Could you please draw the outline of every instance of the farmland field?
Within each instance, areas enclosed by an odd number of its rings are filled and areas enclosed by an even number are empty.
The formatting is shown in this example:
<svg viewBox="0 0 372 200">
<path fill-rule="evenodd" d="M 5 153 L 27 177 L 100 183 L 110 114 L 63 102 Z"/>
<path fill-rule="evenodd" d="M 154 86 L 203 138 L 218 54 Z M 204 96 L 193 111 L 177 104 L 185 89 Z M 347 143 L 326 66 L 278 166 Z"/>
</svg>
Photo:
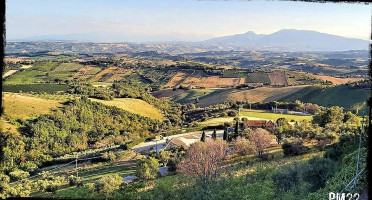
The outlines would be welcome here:
<svg viewBox="0 0 372 200">
<path fill-rule="evenodd" d="M 136 114 L 153 119 L 159 120 L 163 120 L 163 116 L 160 111 L 151 105 L 144 101 L 139 99 L 125 98 L 117 98 L 111 101 L 102 100 L 91 98 L 89 98 L 93 101 L 94 101 L 107 105 L 117 107 L 132 113 Z"/>
<path fill-rule="evenodd" d="M 163 90 L 159 90 L 152 93 L 153 96 L 157 98 L 170 98 L 181 93 L 185 92 L 185 90 L 181 89 L 175 89 L 177 90 L 169 89 L 161 89 Z"/>
<path fill-rule="evenodd" d="M 267 87 L 261 87 L 253 89 L 247 90 L 229 89 L 214 95 L 211 95 L 205 98 L 201 99 L 197 106 L 203 107 L 228 101 L 240 101 L 261 102 L 265 102 L 274 101 L 280 99 L 284 97 L 292 94 L 307 86 L 292 86 L 290 87 L 277 88 Z"/>
<path fill-rule="evenodd" d="M 285 74 L 284 70 L 272 70 L 270 74 L 269 75 L 270 81 L 272 86 L 273 85 L 288 85 Z"/>
<path fill-rule="evenodd" d="M 187 76 L 188 75 L 184 72 L 179 72 L 164 86 L 167 87 L 173 87 L 178 85 L 182 83 Z"/>
<path fill-rule="evenodd" d="M 334 85 L 338 85 L 343 84 L 350 82 L 355 82 L 361 80 L 363 80 L 363 78 L 338 78 L 329 76 L 319 75 L 313 75 L 314 77 L 323 81 L 331 81 Z"/>
<path fill-rule="evenodd" d="M 56 72 L 74 71 L 78 71 L 79 69 L 83 68 L 83 65 L 75 63 L 63 63 L 61 64 L 57 67 L 55 69 Z"/>
<path fill-rule="evenodd" d="M 200 101 L 203 99 L 208 97 L 209 96 L 213 96 L 216 94 L 225 91 L 222 89 L 215 89 L 210 88 L 206 89 L 196 89 L 186 90 L 171 97 L 172 100 L 177 102 L 180 103 L 195 103 L 196 98 L 199 98 L 199 102 Z"/>
<path fill-rule="evenodd" d="M 36 63 L 32 69 L 32 70 L 36 70 L 46 72 L 52 71 L 58 64 L 59 63 L 53 62 L 43 62 L 39 63 Z"/>
<path fill-rule="evenodd" d="M 3 78 L 5 78 L 9 76 L 10 76 L 16 72 L 18 71 L 16 70 L 11 70 L 7 71 L 7 72 L 3 74 Z"/>
<path fill-rule="evenodd" d="M 84 66 L 84 67 L 79 70 L 79 71 L 74 74 L 73 78 L 76 79 L 74 78 L 81 80 L 86 80 L 92 77 L 100 71 L 101 71 L 101 68 L 92 66 Z"/>
<path fill-rule="evenodd" d="M 33 83 L 42 81 L 45 76 L 47 73 L 45 72 L 33 70 L 26 70 L 14 74 L 14 75 L 5 79 L 5 84 L 16 84 Z"/>
<path fill-rule="evenodd" d="M 47 93 L 52 94 L 58 91 L 67 91 L 69 87 L 68 85 L 50 84 L 20 84 L 10 85 L 7 84 L 3 85 L 3 91 L 6 92 L 12 92 L 17 93 L 22 91 L 23 92 L 43 92 Z"/>
<path fill-rule="evenodd" d="M 269 85 L 271 83 L 270 80 L 268 73 L 264 72 L 254 72 L 252 73 L 248 73 L 247 80 L 246 82 L 249 83 L 261 83 Z"/>
<path fill-rule="evenodd" d="M 187 86 L 198 87 L 210 88 L 223 87 L 228 87 L 237 86 L 246 83 L 246 78 L 221 78 L 217 76 L 210 76 L 206 77 L 190 77 L 183 82 L 182 85 L 182 86 L 189 87 Z"/>
<path fill-rule="evenodd" d="M 10 93 L 2 93 L 3 95 L 4 111 L 4 115 L 7 116 L 14 118 L 22 118 L 24 119 L 30 117 L 35 117 L 42 114 L 46 114 L 51 112 L 51 109 L 57 108 L 57 107 L 61 106 L 61 102 L 53 100 L 49 100 L 38 98 L 26 96 L 18 94 Z"/>
<path fill-rule="evenodd" d="M 98 74 L 91 79 L 92 82 L 96 82 L 101 80 L 102 79 L 106 78 L 107 76 L 111 76 L 111 73 L 117 70 L 119 68 L 117 67 L 111 67 L 107 68 L 98 73 Z"/>
</svg>

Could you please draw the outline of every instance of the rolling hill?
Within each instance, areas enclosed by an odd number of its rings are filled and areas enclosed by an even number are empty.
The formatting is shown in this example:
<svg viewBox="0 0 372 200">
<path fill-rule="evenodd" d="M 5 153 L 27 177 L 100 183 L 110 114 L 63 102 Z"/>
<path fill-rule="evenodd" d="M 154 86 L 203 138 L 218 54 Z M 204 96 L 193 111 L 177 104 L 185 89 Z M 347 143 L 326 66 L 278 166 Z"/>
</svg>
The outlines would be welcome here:
<svg viewBox="0 0 372 200">
<path fill-rule="evenodd" d="M 314 86 L 310 86 L 302 89 L 290 95 L 279 99 L 279 101 L 285 101 L 289 102 L 297 100 L 304 102 L 313 103 L 317 104 L 321 106 L 341 106 L 347 109 L 356 104 L 361 103 L 366 101 L 370 95 L 370 90 L 363 88 L 352 88 L 348 86 L 344 85 L 340 85 L 336 86 L 324 87 Z"/>
<path fill-rule="evenodd" d="M 161 112 L 157 109 L 143 100 L 130 98 L 117 98 L 111 101 L 102 100 L 91 98 L 89 99 L 109 106 L 113 106 L 124 110 L 129 112 L 153 119 L 159 120 L 163 120 L 163 116 Z"/>
</svg>

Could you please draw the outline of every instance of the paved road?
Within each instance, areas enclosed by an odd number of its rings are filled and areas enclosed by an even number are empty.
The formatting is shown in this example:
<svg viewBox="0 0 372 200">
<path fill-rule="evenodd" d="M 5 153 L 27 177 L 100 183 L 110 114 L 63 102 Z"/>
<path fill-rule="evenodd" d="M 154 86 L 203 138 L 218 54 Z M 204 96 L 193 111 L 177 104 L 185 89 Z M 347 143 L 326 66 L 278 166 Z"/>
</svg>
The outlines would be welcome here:
<svg viewBox="0 0 372 200">
<path fill-rule="evenodd" d="M 139 144 L 132 148 L 136 152 L 140 152 L 148 150 L 156 146 L 156 144 L 165 146 L 167 137 L 164 137 L 163 139 L 156 142 L 154 141 L 144 142 Z M 200 134 L 203 132 L 201 131 L 195 131 L 197 132 L 192 132 L 175 135 L 169 136 L 170 140 L 171 139 L 184 136 L 187 135 L 194 135 L 198 137 L 200 137 Z M 217 130 L 217 136 L 222 138 L 223 134 L 223 130 Z M 212 134 L 213 132 L 213 130 L 207 130 L 205 132 L 207 136 Z"/>
</svg>

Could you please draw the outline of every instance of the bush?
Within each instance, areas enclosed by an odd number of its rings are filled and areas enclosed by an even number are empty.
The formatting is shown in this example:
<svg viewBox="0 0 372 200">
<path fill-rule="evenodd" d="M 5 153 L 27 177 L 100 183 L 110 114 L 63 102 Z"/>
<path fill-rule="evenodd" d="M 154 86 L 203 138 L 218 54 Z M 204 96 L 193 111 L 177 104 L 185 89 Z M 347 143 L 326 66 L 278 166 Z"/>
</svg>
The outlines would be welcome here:
<svg viewBox="0 0 372 200">
<path fill-rule="evenodd" d="M 277 191 L 286 192 L 287 192 L 295 188 L 300 184 L 301 178 L 301 170 L 299 166 L 300 165 L 296 163 L 294 164 L 286 165 L 277 171 L 273 174 L 272 178 L 276 185 L 277 189 Z"/>
<path fill-rule="evenodd" d="M 299 155 L 304 153 L 309 149 L 303 145 L 303 141 L 300 139 L 298 139 L 292 142 L 289 142 L 287 139 L 282 145 L 283 152 L 285 156 L 292 155 Z"/>
<path fill-rule="evenodd" d="M 152 157 L 148 158 L 150 159 L 144 159 L 139 162 L 138 167 L 136 172 L 136 176 L 141 180 L 154 179 L 156 178 L 159 166 L 159 164 L 158 160 Z"/>
<path fill-rule="evenodd" d="M 335 162 L 329 159 L 325 158 L 317 157 L 312 157 L 307 163 L 303 165 L 302 169 L 303 175 L 303 180 L 309 183 L 310 187 L 310 191 L 313 192 L 319 189 L 324 187 L 327 180 L 333 176 L 335 172 Z"/>
<path fill-rule="evenodd" d="M 77 177 L 73 175 L 72 175 L 68 177 L 69 185 L 71 186 L 78 185 L 76 186 L 81 186 L 82 184 L 82 182 L 81 177 Z"/>
<path fill-rule="evenodd" d="M 248 142 L 245 138 L 241 137 L 238 137 L 236 141 L 235 140 L 234 149 L 234 153 L 239 154 L 237 155 L 243 156 L 248 154 L 252 152 L 252 149 L 249 144 L 249 140 Z"/>
<path fill-rule="evenodd" d="M 13 171 L 9 173 L 10 177 L 14 180 L 19 180 L 27 178 L 30 174 L 29 173 L 22 170 L 17 170 Z"/>
<path fill-rule="evenodd" d="M 105 159 L 106 161 L 115 162 L 116 160 L 116 156 L 114 152 L 112 151 L 107 152 L 103 153 L 103 157 L 102 155 L 103 159 Z"/>
<path fill-rule="evenodd" d="M 119 187 L 123 182 L 122 177 L 118 174 L 111 174 L 113 175 L 108 175 L 104 176 L 100 179 L 94 184 L 94 191 L 95 191 L 100 194 L 102 194 L 107 197 L 114 192 L 114 191 L 119 189 Z"/>
<path fill-rule="evenodd" d="M 25 171 L 31 172 L 36 170 L 38 168 L 36 164 L 32 162 L 28 161 L 24 163 L 23 162 L 20 166 L 20 170 L 21 169 Z"/>
</svg>

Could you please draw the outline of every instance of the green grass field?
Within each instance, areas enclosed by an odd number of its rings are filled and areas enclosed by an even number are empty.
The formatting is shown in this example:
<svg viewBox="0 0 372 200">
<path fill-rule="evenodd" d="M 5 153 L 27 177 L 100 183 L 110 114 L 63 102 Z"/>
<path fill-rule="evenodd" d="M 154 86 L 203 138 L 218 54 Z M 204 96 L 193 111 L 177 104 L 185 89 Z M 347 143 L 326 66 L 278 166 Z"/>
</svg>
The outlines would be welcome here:
<svg viewBox="0 0 372 200">
<path fill-rule="evenodd" d="M 308 120 L 312 120 L 312 116 L 302 116 L 296 115 L 282 114 L 272 113 L 262 110 L 256 110 L 242 109 L 240 114 L 239 117 L 241 119 L 244 117 L 248 119 L 249 120 L 276 120 L 280 118 L 284 118 L 288 120 L 289 121 L 293 120 L 296 121 Z M 224 123 L 225 122 L 232 122 L 234 119 L 234 117 L 222 117 L 220 118 L 213 118 L 200 123 L 200 124 L 205 125 L 220 125 Z"/>
<path fill-rule="evenodd" d="M 253 117 L 271 120 L 276 120 L 280 118 L 285 118 L 290 121 L 292 120 L 297 121 L 308 120 L 312 120 L 312 116 L 304 116 L 296 115 L 284 114 L 272 113 L 261 110 L 256 110 L 242 109 L 240 116 L 245 117 Z"/>
<path fill-rule="evenodd" d="M 323 87 L 317 86 L 313 86 L 307 87 L 293 94 L 283 98 L 279 99 L 279 101 L 283 101 L 290 102 L 297 100 L 304 102 L 313 103 L 317 104 L 321 106 L 339 106 L 343 107 L 347 109 L 351 106 L 358 103 L 365 102 L 370 95 L 370 89 L 353 88 L 343 85 L 338 86 Z"/>
<path fill-rule="evenodd" d="M 250 83 L 259 83 L 257 82 L 261 83 L 266 84 L 268 85 L 271 84 L 271 83 L 268 73 L 264 72 L 255 72 L 251 73 L 248 73 L 247 78 L 247 82 Z"/>
<path fill-rule="evenodd" d="M 67 91 L 69 87 L 68 85 L 50 84 L 19 84 L 11 85 L 5 84 L 7 85 L 3 85 L 3 92 L 9 92 L 18 93 L 22 91 L 23 92 L 43 92 L 47 93 L 52 94 L 58 91 Z"/>
<path fill-rule="evenodd" d="M 39 62 L 41 63 L 36 63 L 32 69 L 33 70 L 42 71 L 44 72 L 48 72 L 54 70 L 55 68 L 58 64 L 59 63 L 53 62 Z"/>
<path fill-rule="evenodd" d="M 56 100 L 50 100 L 39 98 L 22 95 L 13 93 L 2 93 L 3 95 L 4 111 L 4 115 L 13 118 L 23 118 L 23 119 L 31 117 L 35 117 L 42 114 L 46 114 L 51 112 L 51 110 L 56 108 L 60 106 L 62 106 L 61 102 Z"/>
<path fill-rule="evenodd" d="M 6 79 L 5 80 L 5 84 L 21 84 L 38 82 L 42 81 L 45 76 L 48 73 L 46 72 L 39 71 L 33 70 L 29 70 L 25 71 L 22 71 L 15 74 Z"/>
<path fill-rule="evenodd" d="M 76 71 L 82 68 L 83 66 L 83 65 L 76 63 L 63 63 L 61 64 L 57 67 L 55 69 L 56 72 L 60 72 L 64 71 L 62 72 L 69 71 Z"/>
<path fill-rule="evenodd" d="M 151 105 L 144 101 L 139 99 L 125 98 L 117 98 L 111 101 L 102 100 L 91 98 L 89 98 L 93 101 L 95 101 L 106 105 L 113 106 L 117 107 L 132 113 L 136 114 L 153 119 L 159 120 L 163 120 L 164 117 L 160 111 Z"/>
</svg>

